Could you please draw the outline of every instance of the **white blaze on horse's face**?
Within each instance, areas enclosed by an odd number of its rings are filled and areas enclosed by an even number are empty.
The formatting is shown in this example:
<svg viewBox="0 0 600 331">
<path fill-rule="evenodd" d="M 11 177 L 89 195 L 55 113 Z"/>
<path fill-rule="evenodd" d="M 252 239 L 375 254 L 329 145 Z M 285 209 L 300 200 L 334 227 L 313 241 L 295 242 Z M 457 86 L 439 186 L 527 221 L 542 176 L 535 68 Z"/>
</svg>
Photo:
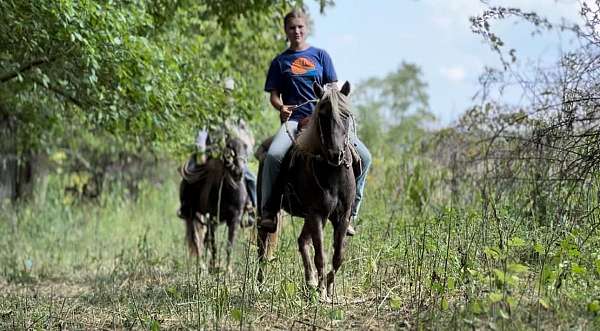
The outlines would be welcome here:
<svg viewBox="0 0 600 331">
<path fill-rule="evenodd" d="M 334 166 L 339 166 L 344 162 L 349 141 L 350 118 L 349 113 L 347 95 L 350 91 L 350 86 L 347 81 L 339 91 L 335 84 L 327 84 L 324 89 L 319 85 L 315 83 L 313 86 L 315 93 L 320 99 L 316 109 L 322 152 L 328 163 Z"/>
</svg>

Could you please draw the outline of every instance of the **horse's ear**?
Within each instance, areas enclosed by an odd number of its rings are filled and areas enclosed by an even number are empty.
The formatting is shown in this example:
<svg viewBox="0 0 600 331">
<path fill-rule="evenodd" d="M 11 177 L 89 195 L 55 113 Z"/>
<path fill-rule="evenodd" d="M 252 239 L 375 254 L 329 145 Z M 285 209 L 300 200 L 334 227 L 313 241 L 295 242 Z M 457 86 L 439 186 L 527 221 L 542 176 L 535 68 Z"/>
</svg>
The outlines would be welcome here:
<svg viewBox="0 0 600 331">
<path fill-rule="evenodd" d="M 313 81 L 313 89 L 317 98 L 321 99 L 324 93 L 324 90 L 320 84 L 315 81 L 314 83 Z"/>
<path fill-rule="evenodd" d="M 350 84 L 347 80 L 343 85 L 341 89 L 341 93 L 347 96 L 350 94 L 351 88 Z"/>
</svg>

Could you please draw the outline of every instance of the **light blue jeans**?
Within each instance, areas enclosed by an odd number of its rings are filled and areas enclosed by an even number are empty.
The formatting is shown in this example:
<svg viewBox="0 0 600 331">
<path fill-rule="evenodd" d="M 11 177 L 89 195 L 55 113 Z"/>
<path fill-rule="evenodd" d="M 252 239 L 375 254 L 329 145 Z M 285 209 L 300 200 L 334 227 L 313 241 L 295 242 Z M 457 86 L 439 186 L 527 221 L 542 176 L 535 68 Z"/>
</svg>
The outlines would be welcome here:
<svg viewBox="0 0 600 331">
<path fill-rule="evenodd" d="M 293 144 L 288 134 L 295 135 L 298 127 L 298 122 L 294 121 L 288 121 L 282 125 L 276 134 L 270 146 L 264 161 L 262 172 L 261 195 L 261 209 L 264 215 L 264 208 L 266 203 L 270 197 L 272 192 L 272 188 L 280 172 L 281 163 L 287 151 Z M 362 199 L 364 190 L 366 176 L 371 164 L 371 154 L 365 145 L 353 134 L 352 141 L 361 159 L 362 167 L 362 172 L 356 179 L 356 194 L 351 216 L 356 217 L 358 213 Z"/>
<path fill-rule="evenodd" d="M 256 198 L 256 182 L 257 180 L 255 175 L 249 170 L 247 166 L 246 166 L 243 173 L 246 186 L 248 194 L 249 194 L 251 201 L 253 207 L 256 207 L 257 203 Z"/>
</svg>

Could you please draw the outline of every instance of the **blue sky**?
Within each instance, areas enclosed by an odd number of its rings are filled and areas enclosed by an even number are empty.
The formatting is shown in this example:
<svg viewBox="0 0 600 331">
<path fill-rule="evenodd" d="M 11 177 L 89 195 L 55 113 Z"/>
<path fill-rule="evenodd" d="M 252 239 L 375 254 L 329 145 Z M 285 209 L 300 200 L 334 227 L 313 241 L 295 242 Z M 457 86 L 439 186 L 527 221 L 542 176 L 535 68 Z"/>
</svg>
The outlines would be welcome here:
<svg viewBox="0 0 600 331">
<path fill-rule="evenodd" d="M 423 76 L 429 87 L 430 103 L 432 111 L 442 124 L 452 123 L 472 103 L 471 98 L 476 93 L 478 76 L 485 66 L 499 67 L 499 60 L 486 44 L 470 30 L 469 17 L 478 14 L 485 8 L 480 0 L 337 0 L 335 6 L 327 9 L 325 15 L 319 14 L 316 1 L 307 1 L 314 26 L 308 41 L 312 45 L 326 49 L 332 57 L 340 80 L 347 80 L 355 84 L 370 77 L 381 77 L 397 68 L 404 61 L 418 64 L 423 70 Z M 521 61 L 550 61 L 557 58 L 561 48 L 569 48 L 569 39 L 563 37 L 559 44 L 556 32 L 531 38 L 531 29 L 525 24 L 506 22 L 498 25 L 500 34 L 510 47 L 516 48 Z M 505 0 L 488 2 L 535 11 L 553 20 L 559 21 L 563 18 L 574 23 L 579 19 L 577 12 L 579 0 Z"/>
</svg>

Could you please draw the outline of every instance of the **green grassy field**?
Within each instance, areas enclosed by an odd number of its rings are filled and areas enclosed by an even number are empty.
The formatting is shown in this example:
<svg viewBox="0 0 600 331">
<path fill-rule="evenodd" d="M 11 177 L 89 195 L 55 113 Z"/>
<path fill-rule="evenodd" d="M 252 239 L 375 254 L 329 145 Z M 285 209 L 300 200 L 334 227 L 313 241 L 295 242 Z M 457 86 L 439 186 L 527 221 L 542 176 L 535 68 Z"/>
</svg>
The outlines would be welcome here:
<svg viewBox="0 0 600 331">
<path fill-rule="evenodd" d="M 302 220 L 286 217 L 275 260 L 269 263 L 266 282 L 262 286 L 256 283 L 257 257 L 253 229 L 242 229 L 234 248 L 234 273 L 224 272 L 225 226 L 220 227 L 218 233 L 220 268 L 211 272 L 200 270 L 194 260 L 188 259 L 184 237 L 184 223 L 174 216 L 178 206 L 176 178 L 161 185 L 143 184 L 136 199 L 128 199 L 125 190 L 117 188 L 99 201 L 77 203 L 63 197 L 59 177 L 52 178 L 47 200 L 41 203 L 2 210 L 0 221 L 0 329 L 62 328 L 71 329 L 309 329 L 313 330 L 346 329 L 596 329 L 600 327 L 600 261 L 596 218 L 577 224 L 558 224 L 559 218 L 543 226 L 524 219 L 517 204 L 499 201 L 494 209 L 495 217 L 489 217 L 476 207 L 481 203 L 474 193 L 471 207 L 452 208 L 449 193 L 442 189 L 443 173 L 416 174 L 417 166 L 385 166 L 375 159 L 357 235 L 349 240 L 344 264 L 338 275 L 332 304 L 319 302 L 318 295 L 304 287 L 302 265 L 296 242 Z M 328 271 L 331 265 L 331 228 L 329 224 L 326 231 Z"/>
</svg>

